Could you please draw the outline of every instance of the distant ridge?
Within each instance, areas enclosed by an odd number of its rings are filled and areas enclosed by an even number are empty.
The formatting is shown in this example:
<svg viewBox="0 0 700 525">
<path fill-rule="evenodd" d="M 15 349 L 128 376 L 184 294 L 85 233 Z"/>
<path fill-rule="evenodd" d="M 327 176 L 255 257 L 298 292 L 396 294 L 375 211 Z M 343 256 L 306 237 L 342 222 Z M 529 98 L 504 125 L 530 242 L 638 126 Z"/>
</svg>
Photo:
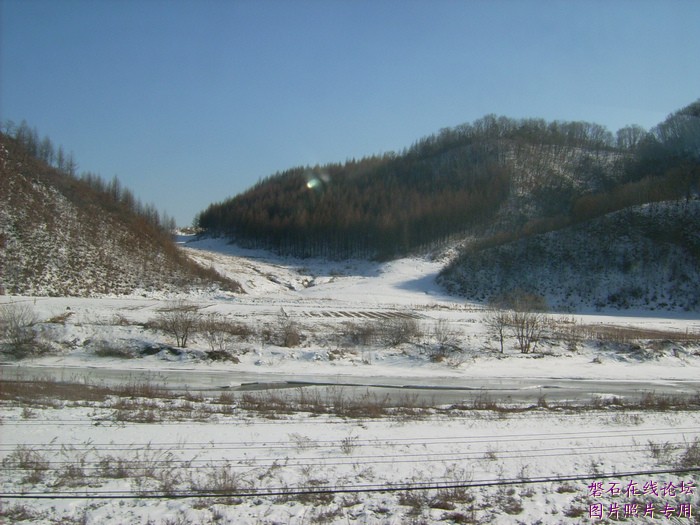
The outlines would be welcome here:
<svg viewBox="0 0 700 525">
<path fill-rule="evenodd" d="M 197 216 L 198 226 L 211 233 L 224 234 L 245 245 L 268 248 L 282 253 L 304 256 L 392 258 L 450 241 L 467 233 L 480 236 L 502 232 L 512 237 L 553 230 L 631 205 L 682 197 L 693 183 L 685 169 L 698 161 L 698 116 L 700 100 L 675 113 L 649 132 L 633 125 L 617 131 L 616 136 L 598 124 L 583 122 L 546 122 L 540 119 L 512 119 L 490 115 L 470 124 L 445 129 L 419 141 L 399 154 L 392 153 L 323 166 L 293 168 L 269 177 L 242 194 L 211 205 Z M 648 195 L 638 195 L 641 181 Z"/>
</svg>

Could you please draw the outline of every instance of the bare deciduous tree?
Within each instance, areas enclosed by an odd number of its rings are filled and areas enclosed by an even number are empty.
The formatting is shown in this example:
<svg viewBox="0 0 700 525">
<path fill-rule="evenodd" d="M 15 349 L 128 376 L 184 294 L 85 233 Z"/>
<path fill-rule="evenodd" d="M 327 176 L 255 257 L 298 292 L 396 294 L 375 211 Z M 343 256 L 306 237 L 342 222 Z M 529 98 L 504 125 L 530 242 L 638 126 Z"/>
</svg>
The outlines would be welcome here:
<svg viewBox="0 0 700 525">
<path fill-rule="evenodd" d="M 485 317 L 485 323 L 489 332 L 498 338 L 500 346 L 500 353 L 504 353 L 504 343 L 506 335 L 510 322 L 510 312 L 497 307 L 491 307 Z"/>
<path fill-rule="evenodd" d="M 162 310 L 156 318 L 153 324 L 155 328 L 159 329 L 169 334 L 175 338 L 177 346 L 185 349 L 190 336 L 196 332 L 200 316 L 198 312 L 198 307 L 183 301 L 178 301 Z"/>
<path fill-rule="evenodd" d="M 510 331 L 517 341 L 517 346 L 522 353 L 528 353 L 532 352 L 544 329 L 546 318 L 545 313 L 546 303 L 543 297 L 519 291 L 515 291 L 501 296 L 493 300 L 490 311 L 486 315 L 485 322 L 490 332 L 498 337 L 500 344 L 500 352 L 504 353 L 504 342 L 507 331 Z"/>
<path fill-rule="evenodd" d="M 524 310 L 510 312 L 510 324 L 517 342 L 518 347 L 522 353 L 529 353 L 533 350 L 541 335 L 544 325 L 544 314 L 540 312 Z"/>
</svg>

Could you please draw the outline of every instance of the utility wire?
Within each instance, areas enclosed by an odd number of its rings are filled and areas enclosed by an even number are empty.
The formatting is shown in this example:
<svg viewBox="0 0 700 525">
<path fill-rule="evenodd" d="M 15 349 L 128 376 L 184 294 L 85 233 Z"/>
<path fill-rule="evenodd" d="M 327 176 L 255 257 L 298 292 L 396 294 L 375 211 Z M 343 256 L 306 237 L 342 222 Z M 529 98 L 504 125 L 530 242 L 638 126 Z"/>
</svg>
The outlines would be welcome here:
<svg viewBox="0 0 700 525">
<path fill-rule="evenodd" d="M 438 483 L 434 482 L 380 485 L 376 484 L 345 486 L 323 486 L 291 488 L 283 487 L 237 491 L 191 491 L 187 492 L 141 491 L 112 491 L 74 492 L 62 491 L 48 494 L 44 492 L 12 492 L 0 493 L 0 498 L 11 499 L 148 499 L 222 498 L 271 497 L 287 497 L 307 495 L 389 492 L 464 489 L 498 486 L 525 485 L 558 482 L 600 480 L 618 478 L 633 478 L 637 476 L 653 476 L 663 474 L 683 474 L 700 472 L 700 468 L 674 469 L 651 470 L 594 474 L 590 475 L 571 475 L 517 479 L 504 479 Z"/>
<path fill-rule="evenodd" d="M 700 433 L 700 427 L 675 427 L 643 429 L 634 428 L 548 433 L 532 433 L 497 435 L 445 436 L 359 439 L 352 442 L 356 447 L 371 446 L 391 447 L 396 446 L 461 445 L 484 443 L 519 443 L 530 441 L 573 439 L 598 439 L 632 437 L 652 437 L 685 433 Z M 260 442 L 251 443 L 251 441 L 223 442 L 204 441 L 200 442 L 155 442 L 119 444 L 109 443 L 87 443 L 89 450 L 99 447 L 106 450 L 116 451 L 147 447 L 153 450 L 202 450 L 202 447 L 216 446 L 216 450 L 263 450 L 311 448 L 337 448 L 342 445 L 342 440 L 316 440 L 310 438 L 308 443 L 304 442 L 300 445 L 293 440 Z M 75 445 L 60 443 L 23 443 L 16 445 L 0 444 L 0 450 L 11 450 L 20 445 L 39 451 L 59 451 L 65 448 L 78 449 Z"/>
<path fill-rule="evenodd" d="M 141 471 L 145 468 L 168 469 L 174 464 L 182 468 L 198 469 L 204 467 L 228 466 L 234 468 L 268 467 L 274 465 L 284 467 L 311 466 L 331 466 L 377 464 L 410 463 L 422 464 L 429 463 L 438 463 L 448 460 L 477 460 L 492 452 L 495 459 L 534 459 L 548 457 L 572 456 L 572 448 L 576 448 L 576 456 L 619 454 L 620 450 L 630 453 L 648 452 L 648 445 L 638 444 L 621 444 L 617 445 L 577 446 L 569 446 L 541 449 L 526 449 L 503 452 L 488 450 L 480 450 L 458 453 L 448 451 L 431 453 L 399 454 L 353 455 L 316 457 L 306 456 L 283 459 L 284 465 L 278 465 L 282 458 L 267 457 L 263 458 L 246 457 L 198 459 L 184 459 L 168 458 L 162 459 L 116 458 L 109 456 L 97 456 L 96 460 L 87 462 L 83 457 L 70 460 L 50 461 L 51 466 L 56 467 L 79 464 L 83 470 L 94 470 L 101 471 L 105 469 L 105 461 L 118 461 L 120 470 L 129 471 Z M 33 470 L 33 467 L 17 467 L 6 464 L 3 468 L 8 471 L 16 471 Z M 678 447 L 687 443 L 681 442 L 666 442 L 663 446 Z"/>
</svg>

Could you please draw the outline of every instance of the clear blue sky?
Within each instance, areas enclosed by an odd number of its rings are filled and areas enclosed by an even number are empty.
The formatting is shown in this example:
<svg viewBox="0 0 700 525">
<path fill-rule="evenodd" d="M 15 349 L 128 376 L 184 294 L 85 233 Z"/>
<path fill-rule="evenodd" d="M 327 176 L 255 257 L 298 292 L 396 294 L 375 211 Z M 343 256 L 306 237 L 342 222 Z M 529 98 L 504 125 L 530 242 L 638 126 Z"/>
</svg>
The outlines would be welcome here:
<svg viewBox="0 0 700 525">
<path fill-rule="evenodd" d="M 108 179 L 116 175 L 145 202 L 152 202 L 186 225 L 209 204 L 244 191 L 262 177 L 295 166 L 334 162 L 403 148 L 441 128 L 472 121 L 490 113 L 512 117 L 540 117 L 549 120 L 586 120 L 606 125 L 612 132 L 631 123 L 650 128 L 672 112 L 700 98 L 700 2 L 667 0 L 511 0 L 256 0 L 0 0 L 0 120 L 26 121 L 76 156 L 80 169 L 96 172 Z"/>
</svg>

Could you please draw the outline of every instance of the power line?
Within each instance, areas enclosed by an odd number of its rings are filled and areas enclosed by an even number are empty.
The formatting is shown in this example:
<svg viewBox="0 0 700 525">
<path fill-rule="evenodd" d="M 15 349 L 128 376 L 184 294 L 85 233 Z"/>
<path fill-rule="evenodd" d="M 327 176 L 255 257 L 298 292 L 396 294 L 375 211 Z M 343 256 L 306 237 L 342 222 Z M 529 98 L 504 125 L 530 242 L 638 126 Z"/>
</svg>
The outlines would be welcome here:
<svg viewBox="0 0 700 525">
<path fill-rule="evenodd" d="M 422 437 L 358 439 L 352 443 L 355 447 L 374 446 L 390 447 L 399 446 L 458 445 L 486 443 L 519 443 L 531 441 L 547 441 L 567 439 L 599 439 L 633 437 L 657 437 L 657 436 L 700 433 L 700 427 L 676 427 L 662 429 L 658 428 L 644 429 L 637 428 L 548 433 L 532 433 L 495 435 L 454 436 L 423 436 Z M 309 441 L 299 444 L 291 440 L 255 442 L 248 441 L 222 442 L 203 441 L 199 442 L 147 442 L 143 443 L 131 442 L 127 444 L 101 443 L 86 443 L 86 450 L 92 450 L 97 447 L 110 451 L 129 450 L 136 448 L 148 448 L 152 450 L 199 450 L 207 446 L 216 446 L 216 450 L 263 450 L 313 448 L 337 448 L 342 445 L 343 439 L 335 440 L 316 440 L 309 437 Z M 76 445 L 61 443 L 24 443 L 15 445 L 0 445 L 0 450 L 11 450 L 19 445 L 46 452 L 60 451 L 67 447 L 73 450 L 79 450 Z"/>
<path fill-rule="evenodd" d="M 292 488 L 284 487 L 253 489 L 242 491 L 192 491 L 188 492 L 140 491 L 114 491 L 72 492 L 64 491 L 48 494 L 44 492 L 0 493 L 0 498 L 11 499 L 162 499 L 209 498 L 288 497 L 307 495 L 329 495 L 355 493 L 396 492 L 465 489 L 498 486 L 527 485 L 560 482 L 631 478 L 638 476 L 652 476 L 664 474 L 683 474 L 700 472 L 700 468 L 689 469 L 667 469 L 595 474 L 589 475 L 571 475 L 517 479 L 507 479 L 436 483 L 432 482 L 400 484 L 370 484 L 347 486 L 321 486 Z"/>
<path fill-rule="evenodd" d="M 285 459 L 284 467 L 309 466 L 328 466 L 403 463 L 433 463 L 448 460 L 473 460 L 481 458 L 486 454 L 494 454 L 495 459 L 534 459 L 548 457 L 570 456 L 573 445 L 543 449 L 528 449 L 512 450 L 504 453 L 491 450 L 478 450 L 460 453 L 452 451 L 416 453 L 355 455 L 351 453 L 340 456 L 326 456 L 322 457 L 306 456 Z M 161 459 L 115 458 L 108 455 L 98 456 L 95 461 L 86 462 L 83 457 L 75 461 L 68 460 L 50 461 L 51 466 L 75 465 L 78 460 L 83 469 L 104 470 L 102 462 L 106 460 L 119 460 L 120 470 L 143 470 L 146 463 L 149 468 L 169 468 L 174 464 L 182 464 L 181 468 L 215 467 L 220 464 L 234 468 L 263 467 L 275 465 L 281 458 L 267 457 L 263 458 L 247 457 L 197 459 L 181 459 L 169 458 Z M 627 452 L 647 452 L 648 445 L 639 444 L 631 445 L 626 443 L 617 445 L 576 446 L 576 456 L 618 454 L 621 449 Z M 32 470 L 32 467 L 16 467 L 5 465 L 5 470 Z M 664 446 L 677 447 L 687 443 L 677 441 L 664 443 Z M 85 452 L 99 452 L 88 448 Z M 233 462 L 245 462 L 240 465 Z"/>
</svg>

